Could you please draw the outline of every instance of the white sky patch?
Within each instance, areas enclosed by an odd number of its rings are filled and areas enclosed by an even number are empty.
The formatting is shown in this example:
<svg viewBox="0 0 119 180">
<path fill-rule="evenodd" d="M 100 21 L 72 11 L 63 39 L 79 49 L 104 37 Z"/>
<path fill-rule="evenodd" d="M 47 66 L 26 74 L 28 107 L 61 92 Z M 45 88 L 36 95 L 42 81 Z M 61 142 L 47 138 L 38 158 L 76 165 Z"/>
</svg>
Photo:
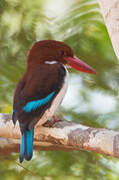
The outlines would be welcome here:
<svg viewBox="0 0 119 180">
<path fill-rule="evenodd" d="M 113 118 L 113 115 L 111 119 L 109 115 L 108 123 L 107 121 L 106 126 L 106 127 L 112 129 L 113 129 L 117 128 L 117 124 L 119 124 L 119 116 L 115 117 L 115 115 Z"/>
<path fill-rule="evenodd" d="M 65 108 L 72 108 L 78 105 L 80 101 L 79 94 L 79 90 L 82 86 L 82 81 L 81 77 L 77 75 L 78 76 L 72 75 L 70 74 L 68 85 L 68 89 L 64 98 L 63 103 L 62 101 L 62 106 Z"/>
<path fill-rule="evenodd" d="M 78 104 L 78 105 L 73 111 L 77 113 L 84 113 L 88 111 L 89 109 L 89 103 L 83 102 L 83 99 L 81 102 L 81 103 Z M 82 99 L 81 96 L 80 95 L 80 99 Z"/>
<path fill-rule="evenodd" d="M 102 155 L 101 160 L 103 162 L 103 164 L 108 165 L 109 168 L 113 171 L 113 173 L 115 173 L 116 175 L 119 174 L 119 162 L 118 162 L 118 159 L 114 161 L 113 160 L 109 160 L 105 158 Z M 116 174 L 116 173 L 118 173 Z M 118 177 L 116 176 L 116 177 Z M 115 179 L 116 179 L 116 178 Z"/>
<path fill-rule="evenodd" d="M 48 11 L 52 11 L 52 14 L 57 16 L 62 14 L 63 13 L 66 8 L 67 10 L 67 6 L 68 7 L 72 4 L 73 0 L 68 1 L 70 0 L 56 0 L 58 1 L 54 0 L 48 0 L 45 8 L 46 12 Z"/>
<path fill-rule="evenodd" d="M 101 113 L 103 114 L 107 113 L 112 112 L 114 111 L 117 104 L 117 103 L 114 97 L 103 93 L 103 95 L 101 92 L 97 91 L 95 92 L 94 90 L 92 93 L 91 91 L 89 98 L 90 96 L 90 106 L 93 111 L 97 113 Z"/>
<path fill-rule="evenodd" d="M 83 87 L 82 80 L 82 79 L 79 74 L 78 76 L 72 75 L 70 74 L 69 82 L 68 85 L 68 89 L 66 94 L 62 103 L 62 106 L 67 109 L 74 108 L 75 112 L 79 113 L 82 112 L 86 112 L 90 110 L 94 112 L 95 113 L 100 114 L 104 114 L 112 112 L 115 110 L 117 103 L 114 97 L 109 94 L 110 95 L 103 93 L 105 92 L 96 91 L 92 91 L 89 89 L 85 89 L 88 97 L 88 101 L 83 101 L 83 98 L 80 93 L 80 89 L 81 91 Z"/>
</svg>

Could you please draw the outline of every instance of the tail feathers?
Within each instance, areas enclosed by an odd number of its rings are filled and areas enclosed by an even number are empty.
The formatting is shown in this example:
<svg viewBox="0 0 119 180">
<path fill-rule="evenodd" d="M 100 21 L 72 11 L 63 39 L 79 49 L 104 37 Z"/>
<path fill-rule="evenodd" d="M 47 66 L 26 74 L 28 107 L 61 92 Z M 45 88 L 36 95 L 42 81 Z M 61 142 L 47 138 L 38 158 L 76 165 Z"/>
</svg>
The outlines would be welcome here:
<svg viewBox="0 0 119 180">
<path fill-rule="evenodd" d="M 20 151 L 20 155 L 19 159 L 20 163 L 22 163 L 24 159 L 25 149 L 25 132 L 22 132 L 21 137 L 21 144 Z"/>
<path fill-rule="evenodd" d="M 30 129 L 32 130 L 26 130 L 22 132 L 21 143 L 20 155 L 19 159 L 20 163 L 22 163 L 24 159 L 24 157 L 27 161 L 31 160 L 33 153 L 33 142 L 34 128 Z"/>
</svg>

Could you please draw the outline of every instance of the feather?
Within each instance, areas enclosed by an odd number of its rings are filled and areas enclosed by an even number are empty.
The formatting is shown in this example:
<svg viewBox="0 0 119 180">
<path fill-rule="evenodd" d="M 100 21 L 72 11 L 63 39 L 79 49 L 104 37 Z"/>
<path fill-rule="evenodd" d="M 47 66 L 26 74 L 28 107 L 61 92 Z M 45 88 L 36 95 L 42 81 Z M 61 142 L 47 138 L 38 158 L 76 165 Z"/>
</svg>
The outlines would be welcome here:
<svg viewBox="0 0 119 180">
<path fill-rule="evenodd" d="M 33 110 L 35 110 L 41 106 L 44 105 L 49 102 L 55 93 L 56 92 L 53 92 L 51 93 L 46 97 L 42 99 L 29 102 L 25 105 L 24 110 L 24 111 L 29 112 Z"/>
<path fill-rule="evenodd" d="M 12 113 L 12 120 L 15 126 L 16 121 L 15 123 L 15 112 L 13 108 Z"/>
<path fill-rule="evenodd" d="M 21 164 L 24 159 L 25 157 L 26 160 L 30 160 L 32 158 L 33 152 L 33 140 L 34 128 L 30 129 L 32 130 L 26 130 L 22 132 L 21 144 L 20 155 L 19 160 Z"/>
</svg>

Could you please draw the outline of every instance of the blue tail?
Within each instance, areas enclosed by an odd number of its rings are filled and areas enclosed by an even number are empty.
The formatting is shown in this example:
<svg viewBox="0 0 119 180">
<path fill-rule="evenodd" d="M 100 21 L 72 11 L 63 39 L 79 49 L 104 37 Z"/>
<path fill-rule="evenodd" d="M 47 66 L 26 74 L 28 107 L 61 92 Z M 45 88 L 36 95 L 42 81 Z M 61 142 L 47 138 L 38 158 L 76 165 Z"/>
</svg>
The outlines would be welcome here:
<svg viewBox="0 0 119 180">
<path fill-rule="evenodd" d="M 34 128 L 30 129 L 32 130 L 26 130 L 22 132 L 21 143 L 20 155 L 19 159 L 20 163 L 22 163 L 25 157 L 26 160 L 30 160 L 32 158 L 33 152 L 33 140 Z"/>
</svg>

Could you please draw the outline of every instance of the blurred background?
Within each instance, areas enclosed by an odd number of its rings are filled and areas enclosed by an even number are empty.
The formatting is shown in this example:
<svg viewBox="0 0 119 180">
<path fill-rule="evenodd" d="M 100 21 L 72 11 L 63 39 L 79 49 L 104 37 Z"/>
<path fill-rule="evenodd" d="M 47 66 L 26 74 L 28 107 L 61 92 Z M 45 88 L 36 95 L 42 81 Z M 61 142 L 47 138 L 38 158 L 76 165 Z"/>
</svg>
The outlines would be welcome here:
<svg viewBox="0 0 119 180">
<path fill-rule="evenodd" d="M 96 75 L 84 74 L 71 69 L 70 70 L 69 88 L 61 106 L 56 114 L 61 118 L 70 121 L 72 121 L 93 127 L 119 129 L 119 65 L 111 44 L 108 33 L 103 20 L 98 4 L 96 0 L 24 0 L 0 0 L 0 113 L 12 113 L 12 108 L 13 94 L 17 83 L 25 70 L 26 64 L 26 57 L 28 50 L 36 40 L 51 39 L 64 41 L 72 47 L 76 55 L 95 69 L 97 73 Z M 23 162 L 21 166 L 18 162 L 18 154 L 14 153 L 8 156 L 0 156 L 0 180 L 28 180 L 38 180 L 88 180 L 119 180 L 119 160 L 115 158 L 104 156 L 99 154 L 86 151 L 62 152 L 50 152 L 35 152 L 34 156 L 30 162 Z"/>
</svg>

